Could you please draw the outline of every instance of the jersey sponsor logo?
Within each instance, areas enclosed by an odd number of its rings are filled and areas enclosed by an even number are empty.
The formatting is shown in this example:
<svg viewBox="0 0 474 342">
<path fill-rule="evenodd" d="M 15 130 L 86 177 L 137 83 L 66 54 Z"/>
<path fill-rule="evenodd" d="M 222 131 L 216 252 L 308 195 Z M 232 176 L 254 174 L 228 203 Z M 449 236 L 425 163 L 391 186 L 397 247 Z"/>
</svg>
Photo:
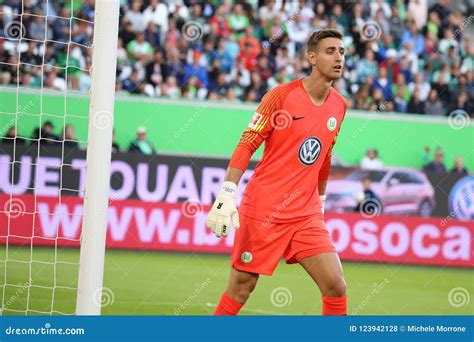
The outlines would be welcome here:
<svg viewBox="0 0 474 342">
<path fill-rule="evenodd" d="M 248 126 L 248 128 L 253 129 L 255 129 L 261 120 L 263 116 L 264 115 L 258 114 L 260 113 L 255 112 Z"/>
<path fill-rule="evenodd" d="M 299 149 L 298 156 L 299 160 L 305 165 L 309 166 L 315 163 L 319 156 L 322 148 L 322 144 L 318 138 L 314 137 L 309 137 L 302 143 Z"/>
<path fill-rule="evenodd" d="M 337 120 L 334 116 L 330 117 L 327 121 L 327 127 L 330 131 L 334 131 L 336 129 L 337 125 Z"/>
<path fill-rule="evenodd" d="M 241 254 L 241 259 L 243 263 L 250 263 L 252 261 L 253 257 L 251 253 L 246 251 Z"/>
</svg>

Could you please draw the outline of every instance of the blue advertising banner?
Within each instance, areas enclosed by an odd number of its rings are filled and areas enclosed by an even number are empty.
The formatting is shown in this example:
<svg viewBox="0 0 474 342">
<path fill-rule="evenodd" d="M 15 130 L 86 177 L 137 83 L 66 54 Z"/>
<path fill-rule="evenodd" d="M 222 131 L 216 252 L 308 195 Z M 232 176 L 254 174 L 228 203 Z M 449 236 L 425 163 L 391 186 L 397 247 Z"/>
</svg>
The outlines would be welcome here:
<svg viewBox="0 0 474 342">
<path fill-rule="evenodd" d="M 428 341 L 473 342 L 473 316 L 354 316 L 337 317 L 317 316 L 255 317 L 251 316 L 227 317 L 204 317 L 186 316 L 182 317 L 164 316 L 102 316 L 98 317 L 74 316 L 26 317 L 12 316 L 2 316 L 0 320 L 0 341 L 7 341 L 161 341 L 184 341 L 188 342 L 203 341 L 227 341 L 231 342 L 272 341 L 298 342 L 309 341 L 404 341 Z"/>
</svg>

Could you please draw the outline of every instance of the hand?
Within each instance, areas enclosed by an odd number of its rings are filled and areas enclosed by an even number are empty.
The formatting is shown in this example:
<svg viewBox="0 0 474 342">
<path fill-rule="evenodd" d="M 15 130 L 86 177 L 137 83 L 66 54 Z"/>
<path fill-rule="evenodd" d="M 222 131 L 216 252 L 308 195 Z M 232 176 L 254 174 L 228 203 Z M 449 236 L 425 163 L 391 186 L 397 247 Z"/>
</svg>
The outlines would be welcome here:
<svg viewBox="0 0 474 342">
<path fill-rule="evenodd" d="M 235 202 L 235 196 L 237 188 L 236 184 L 231 182 L 225 181 L 222 186 L 221 191 L 217 197 L 208 215 L 207 222 L 207 226 L 218 238 L 222 236 L 227 236 L 230 228 L 231 222 L 235 229 L 239 229 L 239 216 Z"/>
</svg>

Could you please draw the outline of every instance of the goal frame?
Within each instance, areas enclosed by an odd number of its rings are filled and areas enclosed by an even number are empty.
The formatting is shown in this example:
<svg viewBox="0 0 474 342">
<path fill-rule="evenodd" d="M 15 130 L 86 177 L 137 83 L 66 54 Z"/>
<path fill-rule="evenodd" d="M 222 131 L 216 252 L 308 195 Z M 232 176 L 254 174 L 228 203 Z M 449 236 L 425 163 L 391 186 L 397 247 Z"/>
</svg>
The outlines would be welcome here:
<svg viewBox="0 0 474 342">
<path fill-rule="evenodd" d="M 96 0 L 95 7 L 93 46 L 91 95 L 89 113 L 87 154 L 86 167 L 86 184 L 84 200 L 84 213 L 82 227 L 76 311 L 76 315 L 101 315 L 101 308 L 107 223 L 107 215 L 109 192 L 111 155 L 113 128 L 116 70 L 117 49 L 120 0 Z"/>
</svg>

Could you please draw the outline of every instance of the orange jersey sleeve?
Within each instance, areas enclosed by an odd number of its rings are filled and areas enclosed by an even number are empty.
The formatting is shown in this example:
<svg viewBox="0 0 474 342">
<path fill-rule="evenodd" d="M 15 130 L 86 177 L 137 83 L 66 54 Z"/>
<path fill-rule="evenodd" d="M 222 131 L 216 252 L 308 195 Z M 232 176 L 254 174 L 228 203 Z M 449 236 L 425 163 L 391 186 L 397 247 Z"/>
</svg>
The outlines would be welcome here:
<svg viewBox="0 0 474 342">
<path fill-rule="evenodd" d="M 340 127 L 339 128 L 334 138 L 334 140 L 326 156 L 322 166 L 319 173 L 319 181 L 327 181 L 329 177 L 331 167 L 332 151 L 337 139 L 338 135 L 339 135 Z M 345 113 L 347 108 L 345 105 L 344 113 Z"/>
<path fill-rule="evenodd" d="M 253 154 L 270 135 L 273 130 L 273 122 L 278 111 L 281 105 L 282 97 L 282 91 L 278 87 L 271 90 L 265 95 L 242 135 L 240 140 L 231 158 L 229 166 L 245 171 Z"/>
</svg>

